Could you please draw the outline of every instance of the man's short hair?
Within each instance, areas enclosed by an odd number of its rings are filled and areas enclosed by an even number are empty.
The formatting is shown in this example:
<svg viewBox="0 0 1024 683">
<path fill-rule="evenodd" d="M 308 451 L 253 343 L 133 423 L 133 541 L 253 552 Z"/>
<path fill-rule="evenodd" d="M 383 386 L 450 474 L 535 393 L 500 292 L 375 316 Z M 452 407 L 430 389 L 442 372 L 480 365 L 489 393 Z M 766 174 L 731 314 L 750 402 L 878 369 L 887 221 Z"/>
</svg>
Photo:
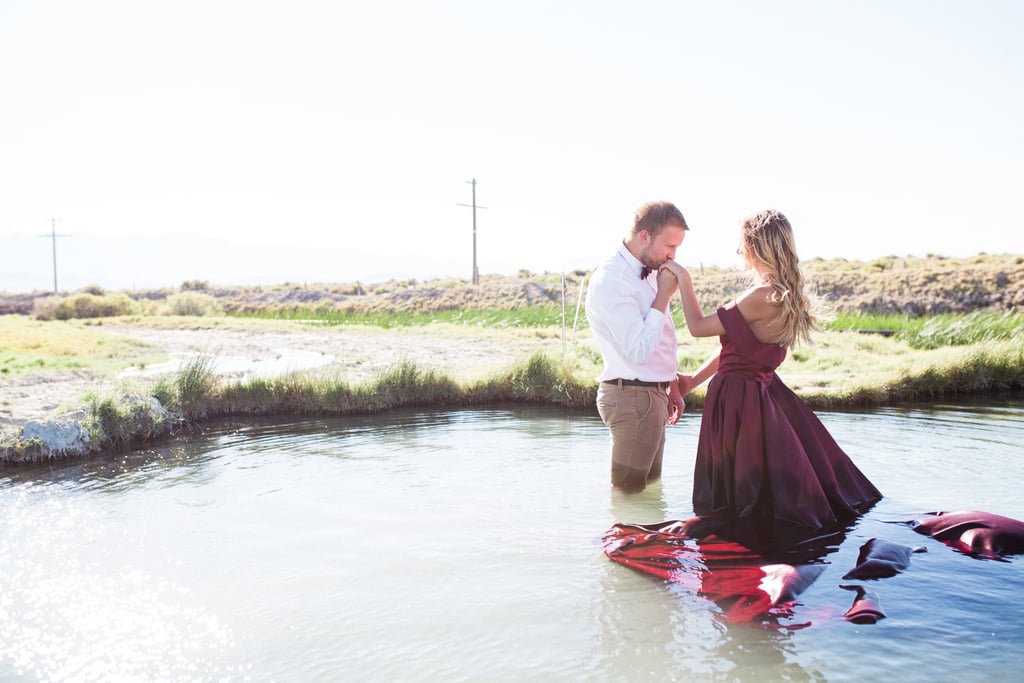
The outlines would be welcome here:
<svg viewBox="0 0 1024 683">
<path fill-rule="evenodd" d="M 666 226 L 670 225 L 681 227 L 684 231 L 689 229 L 681 212 L 674 204 L 664 201 L 647 202 L 637 210 L 634 217 L 633 235 L 637 235 L 640 231 L 645 230 L 653 237 Z"/>
</svg>

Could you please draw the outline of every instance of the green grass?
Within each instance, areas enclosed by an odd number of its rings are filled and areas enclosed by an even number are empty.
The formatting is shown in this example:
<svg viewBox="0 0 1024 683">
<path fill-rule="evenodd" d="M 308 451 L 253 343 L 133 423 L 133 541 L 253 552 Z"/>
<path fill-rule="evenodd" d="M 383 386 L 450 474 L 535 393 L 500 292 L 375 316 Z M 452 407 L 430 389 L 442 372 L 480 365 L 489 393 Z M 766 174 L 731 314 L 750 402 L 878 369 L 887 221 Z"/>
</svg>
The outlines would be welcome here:
<svg viewBox="0 0 1024 683">
<path fill-rule="evenodd" d="M 196 420 L 206 417 L 209 403 L 217 387 L 217 379 L 214 373 L 215 356 L 207 353 L 201 353 L 191 359 L 169 379 L 157 383 L 152 392 L 153 396 L 160 400 L 161 404 L 181 415 L 184 420 Z"/>
<path fill-rule="evenodd" d="M 977 311 L 965 314 L 941 314 L 917 317 L 893 314 L 863 314 L 841 313 L 825 327 L 831 330 L 873 331 L 886 330 L 892 331 L 897 338 L 905 341 L 914 349 L 935 349 L 952 346 L 963 346 L 992 341 L 1014 341 L 1024 344 L 1024 314 L 1007 311 L 997 312 Z"/>
<path fill-rule="evenodd" d="M 99 327 L 76 321 L 41 321 L 18 315 L 0 315 L 0 376 L 26 373 L 84 370 L 100 374 L 111 374 L 132 362 L 157 362 L 165 357 L 142 342 L 107 334 Z"/>
<path fill-rule="evenodd" d="M 341 415 L 384 411 L 399 407 L 453 408 L 507 402 L 526 402 L 592 410 L 596 388 L 593 378 L 602 364 L 599 352 L 580 314 L 576 333 L 569 333 L 576 310 L 567 310 L 567 335 L 574 339 L 561 359 L 539 352 L 485 378 L 457 376 L 459 370 L 436 371 L 402 359 L 370 380 L 354 385 L 332 370 L 229 383 L 213 375 L 213 356 L 203 353 L 176 373 L 136 392 L 144 399 L 125 402 L 123 396 L 85 396 L 86 419 L 97 449 L 127 448 L 168 433 L 178 425 L 223 416 L 262 415 Z M 778 371 L 783 380 L 815 409 L 845 409 L 1024 389 L 1024 314 L 986 312 L 922 316 L 838 314 L 815 339 L 815 345 L 794 349 Z M 291 327 L 301 320 L 324 319 L 320 324 L 354 326 L 346 334 L 372 333 L 372 328 L 431 326 L 429 334 L 450 337 L 454 346 L 484 337 L 509 341 L 538 336 L 558 341 L 562 309 L 555 305 L 498 311 L 455 311 L 444 313 L 354 314 L 333 310 L 334 318 L 326 321 L 324 309 L 292 310 L 292 318 L 280 318 L 281 311 L 229 318 L 149 317 L 134 321 L 159 328 L 188 326 L 207 329 Z M 79 367 L 92 372 L 155 361 L 146 346 L 105 333 L 99 321 L 40 321 L 20 316 L 0 316 L 0 376 L 21 372 L 49 372 Z M 692 372 L 720 347 L 718 338 L 693 339 L 679 326 L 679 367 Z M 39 460 L 41 445 L 16 441 L 0 445 L 0 460 Z M 691 410 L 701 409 L 706 385 L 686 398 Z M 172 413 L 166 420 L 152 416 L 150 396 Z M 859 334 L 864 330 L 891 330 L 893 335 Z"/>
<path fill-rule="evenodd" d="M 1007 311 L 979 311 L 966 314 L 943 314 L 915 317 L 902 314 L 873 314 L 841 312 L 822 326 L 825 331 L 884 333 L 907 343 L 910 348 L 924 350 L 963 346 L 992 341 L 1015 341 L 1024 344 L 1024 314 Z M 508 310 L 482 311 L 457 310 L 431 313 L 393 312 L 348 312 L 336 309 L 284 309 L 232 314 L 233 317 L 289 321 L 331 326 L 350 325 L 389 328 L 424 326 L 441 323 L 459 326 L 498 329 L 529 329 L 558 327 L 562 324 L 562 307 L 551 305 Z M 582 309 L 577 315 L 575 306 L 565 312 L 567 330 L 575 327 L 577 333 L 585 333 L 589 328 Z M 692 367 L 703 361 L 709 351 L 692 351 L 683 347 L 680 358 L 682 367 Z M 687 346 L 685 324 L 680 311 L 674 310 L 682 345 Z"/>
<path fill-rule="evenodd" d="M 569 361 L 560 361 L 542 353 L 536 353 L 524 361 L 490 377 L 473 381 L 459 381 L 439 371 L 421 368 L 411 361 L 401 360 L 369 381 L 354 386 L 340 377 L 313 373 L 299 373 L 273 378 L 259 378 L 218 387 L 207 396 L 204 412 L 209 416 L 295 414 L 302 415 L 340 415 L 356 413 L 374 413 L 401 407 L 422 407 L 443 408 L 507 402 L 529 402 L 575 407 L 592 406 L 594 391 L 593 381 Z"/>
<path fill-rule="evenodd" d="M 907 340 L 914 348 L 935 349 L 947 346 L 964 346 L 985 342 L 1006 340 L 1024 344 L 1024 315 L 1008 312 L 997 314 L 977 312 L 964 315 L 943 314 L 924 319 L 918 328 L 905 336 Z"/>
<path fill-rule="evenodd" d="M 837 312 L 833 319 L 824 325 L 824 329 L 835 330 L 888 330 L 901 331 L 913 325 L 913 318 L 902 314 L 882 314 L 847 312 Z"/>
<path fill-rule="evenodd" d="M 326 326 L 354 325 L 378 327 L 385 329 L 400 327 L 411 327 L 442 323 L 473 327 L 512 328 L 521 327 L 525 328 L 548 327 L 561 324 L 561 306 L 539 305 L 509 310 L 458 310 L 427 312 L 395 311 L 351 311 L 335 308 L 268 308 L 256 310 L 228 312 L 228 317 L 287 321 Z M 566 315 L 571 321 L 572 313 L 567 310 Z M 580 320 L 585 322 L 581 311 Z"/>
<path fill-rule="evenodd" d="M 248 415 L 340 415 L 378 412 L 400 407 L 454 408 L 506 402 L 537 403 L 576 409 L 593 409 L 596 391 L 594 354 L 588 341 L 560 360 L 539 352 L 492 376 L 474 381 L 459 381 L 443 373 L 402 360 L 369 381 L 354 386 L 339 376 L 321 373 L 297 373 L 275 378 L 223 383 L 212 372 L 212 357 L 201 354 L 171 377 L 152 386 L 149 393 L 171 412 L 166 416 L 154 414 L 148 395 L 136 396 L 131 400 L 97 395 L 86 396 L 87 424 L 93 437 L 93 450 L 125 449 L 171 433 L 176 425 L 207 418 Z M 780 369 L 780 376 L 815 409 L 841 409 L 1012 390 L 1024 389 L 1024 345 L 1008 340 L 978 342 L 970 346 L 914 350 L 905 341 L 873 335 L 866 336 L 842 332 L 824 332 L 815 346 L 792 353 Z M 46 459 L 40 444 L 15 440 L 0 445 L 0 459 L 15 462 Z M 682 369 L 697 367 L 716 347 L 716 338 L 683 344 L 680 355 Z M 703 407 L 704 386 L 686 398 L 691 410 Z"/>
<path fill-rule="evenodd" d="M 496 329 L 525 329 L 558 327 L 562 325 L 562 311 L 559 305 L 539 305 L 524 308 L 505 310 L 457 310 L 433 312 L 381 311 L 347 311 L 335 308 L 285 308 L 229 313 L 231 318 L 287 321 L 313 325 L 336 326 L 365 326 L 385 329 L 443 324 Z M 935 349 L 947 346 L 964 346 L 986 341 L 1013 340 L 1024 341 L 1024 313 L 978 311 L 966 314 L 942 314 L 915 317 L 902 314 L 873 314 L 840 312 L 822 328 L 831 331 L 889 332 L 915 349 Z M 565 311 L 565 327 L 582 332 L 589 329 L 584 311 L 577 312 L 575 305 Z M 672 312 L 681 337 L 685 337 L 685 322 L 677 306 Z"/>
</svg>

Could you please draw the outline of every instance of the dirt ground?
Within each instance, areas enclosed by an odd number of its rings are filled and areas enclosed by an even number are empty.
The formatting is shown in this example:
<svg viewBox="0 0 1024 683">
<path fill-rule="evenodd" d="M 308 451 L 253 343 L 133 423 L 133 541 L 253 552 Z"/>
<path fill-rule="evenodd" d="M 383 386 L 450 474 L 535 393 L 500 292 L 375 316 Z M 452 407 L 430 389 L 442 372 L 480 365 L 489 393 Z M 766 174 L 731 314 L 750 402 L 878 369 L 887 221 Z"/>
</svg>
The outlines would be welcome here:
<svg viewBox="0 0 1024 683">
<path fill-rule="evenodd" d="M 184 358 L 200 353 L 218 358 L 217 373 L 238 378 L 257 371 L 264 376 L 299 370 L 329 373 L 352 383 L 362 382 L 403 360 L 412 361 L 419 369 L 436 369 L 458 379 L 480 379 L 516 363 L 541 350 L 557 356 L 564 350 L 561 338 L 533 333 L 469 328 L 447 328 L 440 333 L 422 328 L 383 329 L 336 327 L 327 328 L 229 329 L 157 329 L 139 326 L 113 325 L 103 328 L 109 333 L 141 340 L 168 354 L 168 362 L 141 368 L 118 377 L 100 377 L 84 371 L 0 377 L 0 432 L 18 431 L 27 420 L 38 419 L 81 405 L 81 397 L 89 391 L 117 391 L 133 384 L 176 371 Z"/>
</svg>

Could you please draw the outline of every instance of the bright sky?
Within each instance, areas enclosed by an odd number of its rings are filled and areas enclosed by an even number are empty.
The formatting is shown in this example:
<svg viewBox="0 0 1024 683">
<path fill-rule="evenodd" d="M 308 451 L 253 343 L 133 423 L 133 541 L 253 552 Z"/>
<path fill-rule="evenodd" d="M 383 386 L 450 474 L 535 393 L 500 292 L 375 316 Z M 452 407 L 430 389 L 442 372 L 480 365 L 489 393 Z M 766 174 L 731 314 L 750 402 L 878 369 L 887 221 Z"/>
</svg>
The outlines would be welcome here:
<svg viewBox="0 0 1024 683">
<path fill-rule="evenodd" d="M 481 273 L 591 268 L 616 247 L 639 203 L 664 198 L 679 205 L 692 229 L 678 257 L 684 263 L 733 263 L 738 220 L 758 208 L 776 207 L 791 217 L 801 255 L 866 259 L 888 255 L 1024 253 L 1024 232 L 1016 214 L 1024 176 L 1023 2 L 1006 1 L 872 0 L 841 2 L 526 0 L 498 3 L 475 0 L 402 1 L 100 0 L 2 0 L 0 12 L 0 236 L 46 233 L 55 217 L 58 232 L 104 236 L 195 234 L 244 243 L 353 249 L 391 258 L 455 259 L 471 271 L 472 231 L 470 179 L 477 178 L 478 259 Z"/>
</svg>

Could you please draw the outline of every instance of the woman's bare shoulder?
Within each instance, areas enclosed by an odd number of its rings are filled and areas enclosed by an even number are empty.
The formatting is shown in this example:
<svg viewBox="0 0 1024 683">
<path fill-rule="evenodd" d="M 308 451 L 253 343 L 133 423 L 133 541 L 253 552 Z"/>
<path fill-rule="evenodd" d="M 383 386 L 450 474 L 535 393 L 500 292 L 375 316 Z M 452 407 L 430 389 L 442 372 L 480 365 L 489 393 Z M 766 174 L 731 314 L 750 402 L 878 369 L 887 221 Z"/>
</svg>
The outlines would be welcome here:
<svg viewBox="0 0 1024 683">
<path fill-rule="evenodd" d="M 768 318 L 773 319 L 778 316 L 779 304 L 772 300 L 773 288 L 767 284 L 750 288 L 737 297 L 737 305 L 747 322 Z"/>
<path fill-rule="evenodd" d="M 746 291 L 737 300 L 737 307 L 757 338 L 764 343 L 773 343 L 777 341 L 784 326 L 780 318 L 781 308 L 780 304 L 772 300 L 773 288 L 769 286 L 758 286 Z"/>
</svg>

